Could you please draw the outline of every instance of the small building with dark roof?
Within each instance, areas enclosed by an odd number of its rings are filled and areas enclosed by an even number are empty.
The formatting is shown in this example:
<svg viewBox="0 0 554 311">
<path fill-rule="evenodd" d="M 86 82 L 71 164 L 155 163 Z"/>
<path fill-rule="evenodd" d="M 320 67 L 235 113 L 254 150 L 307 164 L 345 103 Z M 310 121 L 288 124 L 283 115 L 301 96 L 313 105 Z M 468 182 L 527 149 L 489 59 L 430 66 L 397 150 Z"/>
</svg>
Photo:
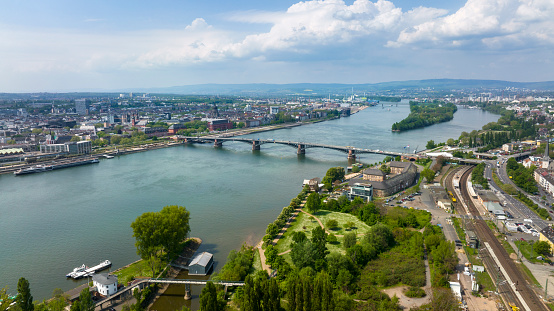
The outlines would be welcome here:
<svg viewBox="0 0 554 311">
<path fill-rule="evenodd" d="M 189 275 L 207 275 L 213 265 L 213 256 L 212 254 L 207 252 L 203 252 L 195 257 L 194 258 L 190 263 L 188 266 Z"/>
</svg>

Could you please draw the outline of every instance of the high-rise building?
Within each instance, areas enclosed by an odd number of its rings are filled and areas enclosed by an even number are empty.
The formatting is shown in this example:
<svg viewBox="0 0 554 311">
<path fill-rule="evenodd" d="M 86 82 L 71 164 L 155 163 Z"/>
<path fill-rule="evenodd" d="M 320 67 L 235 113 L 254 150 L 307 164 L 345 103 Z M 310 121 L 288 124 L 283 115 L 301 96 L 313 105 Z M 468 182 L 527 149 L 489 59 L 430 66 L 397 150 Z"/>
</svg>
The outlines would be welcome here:
<svg viewBox="0 0 554 311">
<path fill-rule="evenodd" d="M 90 101 L 87 99 L 76 99 L 75 102 L 75 109 L 77 114 L 84 115 L 88 114 L 89 105 Z"/>
</svg>

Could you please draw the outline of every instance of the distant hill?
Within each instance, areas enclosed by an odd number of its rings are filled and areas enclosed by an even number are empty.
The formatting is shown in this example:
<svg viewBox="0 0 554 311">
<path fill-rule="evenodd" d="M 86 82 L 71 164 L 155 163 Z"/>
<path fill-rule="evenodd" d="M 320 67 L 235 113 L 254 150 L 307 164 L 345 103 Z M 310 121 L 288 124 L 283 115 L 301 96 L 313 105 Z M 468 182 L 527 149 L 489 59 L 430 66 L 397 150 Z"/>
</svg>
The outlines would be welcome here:
<svg viewBox="0 0 554 311">
<path fill-rule="evenodd" d="M 152 88 L 130 89 L 124 90 L 131 92 L 140 92 L 174 94 L 207 95 L 231 95 L 242 96 L 265 95 L 284 96 L 282 95 L 299 96 L 303 95 L 308 96 L 312 95 L 321 96 L 329 94 L 350 95 L 353 88 L 356 95 L 364 92 L 405 91 L 410 91 L 430 89 L 436 91 L 447 91 L 464 89 L 485 90 L 510 88 L 529 89 L 543 91 L 554 90 L 554 81 L 538 82 L 516 82 L 497 80 L 448 79 L 430 79 L 426 80 L 415 80 L 387 82 L 368 84 L 306 83 L 284 84 L 266 84 L 262 83 L 254 84 L 207 84 L 189 85 L 160 88 Z"/>
</svg>

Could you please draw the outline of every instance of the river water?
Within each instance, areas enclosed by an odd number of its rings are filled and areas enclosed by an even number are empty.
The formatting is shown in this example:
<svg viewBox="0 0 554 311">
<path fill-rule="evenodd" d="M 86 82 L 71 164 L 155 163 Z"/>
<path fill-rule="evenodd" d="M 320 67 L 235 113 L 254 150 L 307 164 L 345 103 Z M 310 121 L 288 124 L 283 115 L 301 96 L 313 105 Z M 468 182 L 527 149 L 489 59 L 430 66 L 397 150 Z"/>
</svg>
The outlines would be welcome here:
<svg viewBox="0 0 554 311">
<path fill-rule="evenodd" d="M 204 239 L 199 251 L 208 251 L 214 254 L 215 271 L 222 266 L 230 250 L 237 249 L 244 243 L 254 245 L 261 239 L 267 226 L 300 190 L 302 181 L 314 177 L 323 177 L 328 167 L 348 165 L 346 154 L 324 149 L 306 149 L 306 156 L 296 156 L 296 149 L 287 146 L 267 144 L 261 146 L 261 151 L 253 152 L 250 144 L 231 142 L 216 150 L 210 144 L 181 146 L 116 157 L 96 164 L 25 176 L 0 175 L 0 287 L 8 286 L 8 293 L 15 293 L 18 278 L 28 278 L 35 301 L 48 298 L 56 287 L 66 291 L 86 281 L 66 280 L 65 275 L 80 264 L 94 265 L 105 259 L 112 260 L 114 270 L 137 259 L 130 223 L 143 212 L 156 211 L 167 205 L 184 205 L 191 213 L 191 235 Z M 312 142 L 393 151 L 423 149 L 428 140 L 433 139 L 437 142 L 458 137 L 462 131 L 471 131 L 498 119 L 498 115 L 476 110 L 459 108 L 452 121 L 398 134 L 390 131 L 391 125 L 407 116 L 409 112 L 408 104 L 385 103 L 364 110 L 350 117 L 294 128 L 249 135 L 256 138 Z M 180 294 L 164 296 L 162 303 L 175 310 L 185 303 Z M 370 163 L 382 160 L 382 155 L 362 155 L 361 161 Z M 196 310 L 197 300 L 193 299 L 192 307 Z"/>
</svg>

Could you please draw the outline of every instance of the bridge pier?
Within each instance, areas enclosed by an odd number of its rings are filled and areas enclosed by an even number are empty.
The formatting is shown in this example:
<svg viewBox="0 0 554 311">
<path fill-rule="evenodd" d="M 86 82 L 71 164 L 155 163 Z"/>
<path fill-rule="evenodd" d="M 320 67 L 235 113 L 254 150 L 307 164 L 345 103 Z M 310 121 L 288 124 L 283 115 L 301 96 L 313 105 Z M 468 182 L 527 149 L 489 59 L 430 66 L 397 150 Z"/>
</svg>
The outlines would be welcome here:
<svg viewBox="0 0 554 311">
<path fill-rule="evenodd" d="M 301 144 L 298 145 L 297 153 L 298 155 L 305 154 L 305 145 Z"/>
<path fill-rule="evenodd" d="M 223 143 L 222 141 L 215 139 L 214 142 L 214 147 L 218 148 L 222 147 Z"/>
<path fill-rule="evenodd" d="M 252 144 L 252 151 L 255 151 L 260 150 L 260 145 L 261 145 L 259 141 L 253 141 Z"/>
<path fill-rule="evenodd" d="M 356 155 L 354 150 L 350 149 L 348 151 L 348 159 L 350 160 L 354 160 L 356 159 Z"/>
<path fill-rule="evenodd" d="M 190 284 L 185 284 L 185 294 L 184 299 L 186 300 L 190 300 L 191 298 L 191 293 Z"/>
</svg>

